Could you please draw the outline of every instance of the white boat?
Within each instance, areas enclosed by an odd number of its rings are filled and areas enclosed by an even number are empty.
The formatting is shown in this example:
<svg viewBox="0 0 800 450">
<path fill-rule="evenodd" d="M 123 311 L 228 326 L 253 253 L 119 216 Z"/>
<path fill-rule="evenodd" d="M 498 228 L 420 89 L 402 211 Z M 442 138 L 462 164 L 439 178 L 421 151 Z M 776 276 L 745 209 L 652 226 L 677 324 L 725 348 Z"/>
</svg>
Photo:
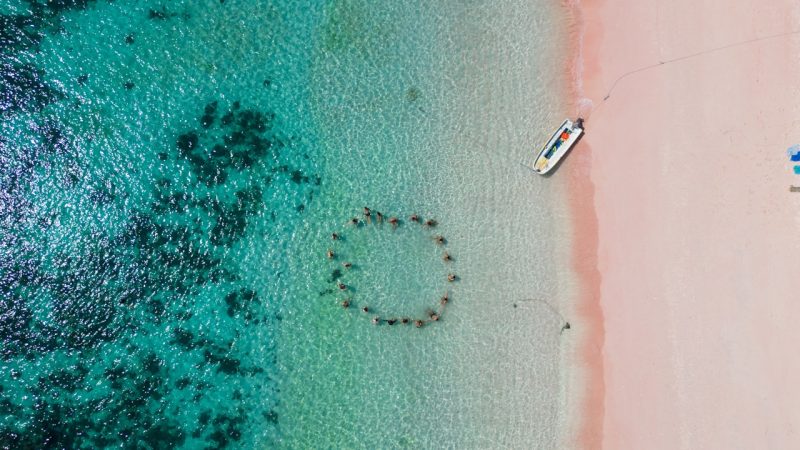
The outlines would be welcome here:
<svg viewBox="0 0 800 450">
<path fill-rule="evenodd" d="M 534 170 L 538 173 L 543 175 L 553 169 L 577 141 L 583 132 L 583 121 L 580 117 L 576 122 L 566 119 L 543 147 L 538 156 L 534 164 Z"/>
</svg>

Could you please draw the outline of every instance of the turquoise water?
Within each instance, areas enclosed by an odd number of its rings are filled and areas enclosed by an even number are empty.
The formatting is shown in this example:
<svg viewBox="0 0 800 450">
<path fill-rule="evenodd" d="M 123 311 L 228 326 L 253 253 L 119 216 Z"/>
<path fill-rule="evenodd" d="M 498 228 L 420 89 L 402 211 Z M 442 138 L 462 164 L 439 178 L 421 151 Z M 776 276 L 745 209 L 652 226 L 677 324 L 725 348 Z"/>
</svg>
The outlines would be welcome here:
<svg viewBox="0 0 800 450">
<path fill-rule="evenodd" d="M 561 418 L 560 318 L 538 302 L 521 303 L 533 293 L 552 300 L 563 297 L 564 281 L 530 275 L 558 260 L 558 220 L 564 213 L 553 205 L 557 190 L 527 176 L 515 163 L 527 154 L 525 143 L 546 137 L 547 125 L 527 131 L 529 123 L 554 121 L 561 106 L 546 90 L 558 84 L 555 70 L 537 70 L 553 53 L 543 37 L 556 31 L 555 11 L 544 5 L 467 2 L 444 6 L 412 1 L 394 5 L 361 1 L 59 1 L 10 0 L 0 3 L 2 63 L 0 86 L 0 335 L 3 341 L 0 377 L 0 442 L 3 448 L 92 447 L 283 448 L 554 447 Z M 439 222 L 430 228 L 409 220 L 412 213 Z M 399 218 L 399 226 L 377 222 L 376 212 Z M 519 236 L 533 226 L 543 238 L 520 241 Z M 403 317 L 426 320 L 421 328 L 399 322 Z M 370 223 L 364 223 L 363 206 L 374 208 Z M 442 320 L 427 320 L 433 310 Z"/>
</svg>

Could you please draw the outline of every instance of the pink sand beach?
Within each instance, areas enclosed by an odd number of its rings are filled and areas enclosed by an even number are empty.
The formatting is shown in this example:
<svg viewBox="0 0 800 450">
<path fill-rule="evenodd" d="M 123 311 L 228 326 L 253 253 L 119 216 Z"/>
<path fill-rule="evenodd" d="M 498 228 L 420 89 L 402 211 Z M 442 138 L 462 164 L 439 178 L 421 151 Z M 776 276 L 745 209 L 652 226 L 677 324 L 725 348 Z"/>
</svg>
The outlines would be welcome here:
<svg viewBox="0 0 800 450">
<path fill-rule="evenodd" d="M 800 2 L 785 0 L 675 0 L 668 2 L 645 0 L 582 1 L 576 25 L 583 40 L 576 59 L 575 111 L 587 117 L 585 137 L 563 165 L 572 185 L 570 193 L 576 227 L 575 266 L 583 280 L 579 313 L 587 329 L 580 358 L 588 379 L 575 447 L 614 449 L 800 449 L 800 327 L 800 192 L 790 192 L 790 185 L 800 186 L 787 155 L 787 147 L 800 142 Z"/>
</svg>

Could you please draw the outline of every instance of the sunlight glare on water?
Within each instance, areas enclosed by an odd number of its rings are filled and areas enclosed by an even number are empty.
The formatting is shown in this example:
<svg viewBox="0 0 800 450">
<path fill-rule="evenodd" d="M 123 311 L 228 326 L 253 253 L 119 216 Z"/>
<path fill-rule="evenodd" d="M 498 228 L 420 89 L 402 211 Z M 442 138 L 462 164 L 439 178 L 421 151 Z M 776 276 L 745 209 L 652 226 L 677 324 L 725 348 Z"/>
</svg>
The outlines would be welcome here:
<svg viewBox="0 0 800 450">
<path fill-rule="evenodd" d="M 0 106 L 0 334 L 2 342 L 0 442 L 5 447 L 201 447 L 367 448 L 496 447 L 553 448 L 561 413 L 559 318 L 536 304 L 512 309 L 515 297 L 536 295 L 553 300 L 568 291 L 562 274 L 538 276 L 562 260 L 565 207 L 557 202 L 561 181 L 530 178 L 517 164 L 544 135 L 563 107 L 553 93 L 561 88 L 556 50 L 559 11 L 545 2 L 427 4 L 423 2 L 378 3 L 355 0 L 321 2 L 225 0 L 157 2 L 71 0 L 56 2 L 24 1 L 2 3 Z M 400 224 L 347 225 L 366 206 L 399 218 Z M 441 312 L 441 320 L 424 326 L 373 324 L 371 318 L 427 318 L 429 308 Z M 431 229 L 408 219 L 414 213 L 439 223 Z M 440 297 L 446 293 L 451 300 L 442 312 Z"/>
</svg>

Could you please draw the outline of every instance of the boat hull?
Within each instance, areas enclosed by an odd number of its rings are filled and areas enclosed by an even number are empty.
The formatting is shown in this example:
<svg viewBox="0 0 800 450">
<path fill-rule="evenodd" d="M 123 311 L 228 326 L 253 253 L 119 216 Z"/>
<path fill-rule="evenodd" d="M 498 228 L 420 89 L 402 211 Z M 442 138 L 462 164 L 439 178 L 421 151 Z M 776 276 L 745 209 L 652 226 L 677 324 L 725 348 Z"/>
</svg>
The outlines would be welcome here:
<svg viewBox="0 0 800 450">
<path fill-rule="evenodd" d="M 551 171 L 574 145 L 583 133 L 583 129 L 570 120 L 566 119 L 542 148 L 537 157 L 533 169 L 538 173 L 543 175 Z"/>
</svg>

